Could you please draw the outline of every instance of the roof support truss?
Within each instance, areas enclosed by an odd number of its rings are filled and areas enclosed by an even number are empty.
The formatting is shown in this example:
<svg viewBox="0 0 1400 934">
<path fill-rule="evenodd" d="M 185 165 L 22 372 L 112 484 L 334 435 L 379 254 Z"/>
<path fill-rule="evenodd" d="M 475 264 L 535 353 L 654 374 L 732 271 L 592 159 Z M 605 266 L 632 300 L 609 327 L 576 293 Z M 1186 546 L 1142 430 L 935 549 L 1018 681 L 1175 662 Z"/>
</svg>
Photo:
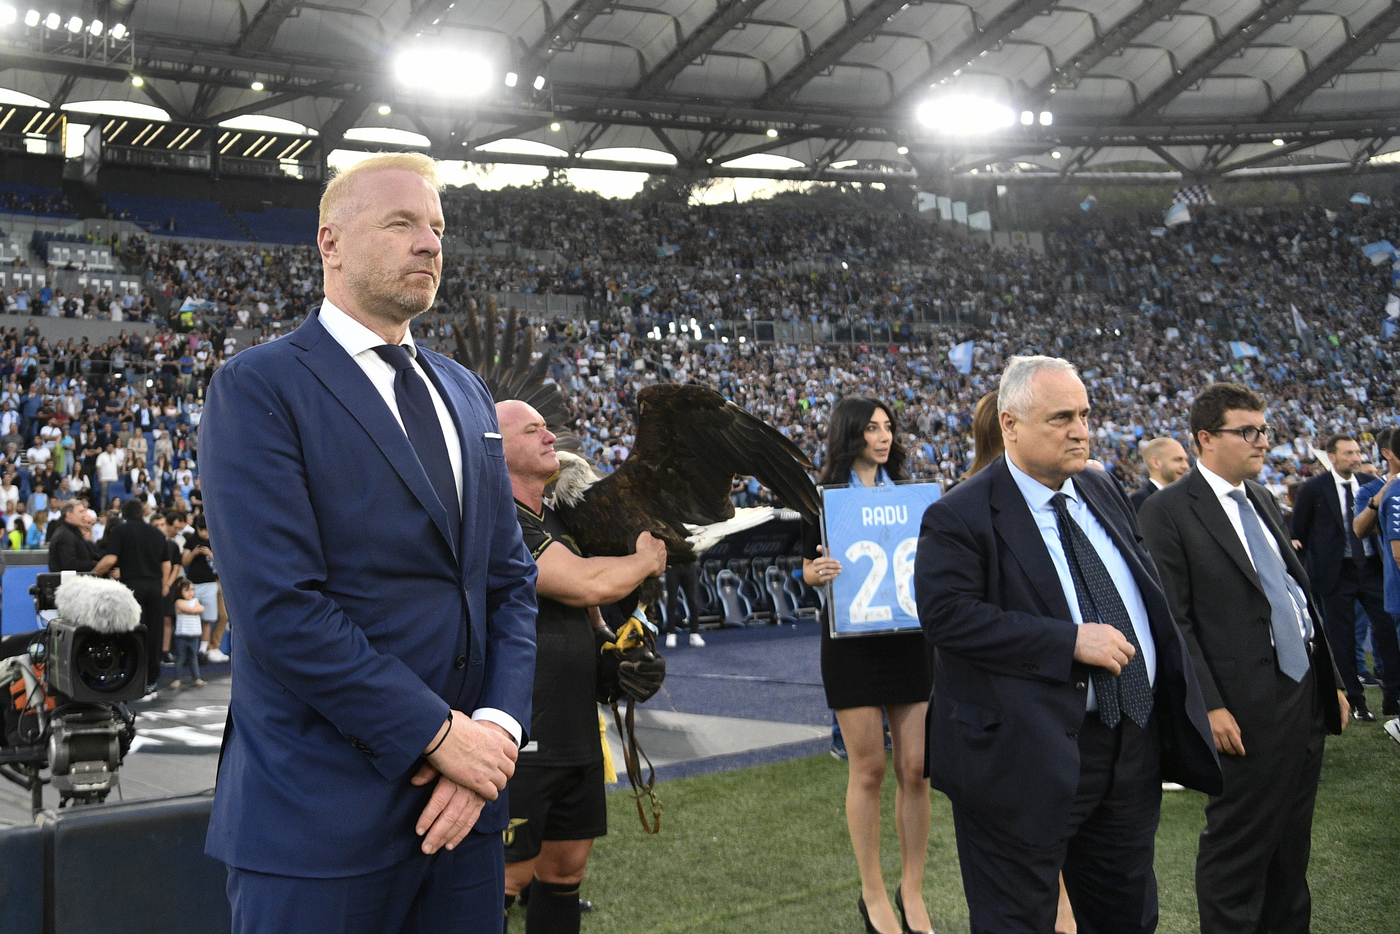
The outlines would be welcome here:
<svg viewBox="0 0 1400 934">
<path fill-rule="evenodd" d="M 1400 2 L 1392 2 L 1391 6 L 1328 56 L 1277 99 L 1264 115 L 1264 120 L 1289 116 L 1313 93 L 1334 79 L 1363 55 L 1369 52 L 1400 27 Z"/>
<path fill-rule="evenodd" d="M 1121 51 L 1151 25 L 1174 14 L 1185 0 L 1147 0 L 1138 9 L 1114 25 L 1044 79 L 1034 90 L 1034 97 L 1042 100 L 1058 88 L 1071 87 L 1103 60 Z"/>
<path fill-rule="evenodd" d="M 1267 0 L 1261 7 L 1213 45 L 1151 93 L 1135 110 L 1131 116 L 1136 119 L 1149 116 L 1158 112 L 1183 92 L 1202 80 L 1229 58 L 1240 53 L 1270 27 L 1296 12 L 1306 0 Z"/>
<path fill-rule="evenodd" d="M 941 60 L 922 74 L 900 93 L 899 97 L 906 97 L 925 92 L 930 85 L 947 79 L 973 64 L 981 54 L 996 47 L 1012 33 L 1038 15 L 1047 11 L 1055 5 L 1056 0 L 1018 0 L 989 22 L 975 34 L 956 47 Z"/>
<path fill-rule="evenodd" d="M 703 56 L 728 32 L 757 10 L 767 0 L 731 0 L 707 21 L 695 30 L 663 59 L 638 83 L 633 93 L 639 97 L 652 97 L 664 90 L 686 67 Z"/>
<path fill-rule="evenodd" d="M 793 96 L 813 78 L 832 67 L 859 42 L 870 37 L 903 7 L 909 0 L 875 0 L 774 84 L 758 101 L 758 106 L 763 107 L 780 104 Z"/>
</svg>

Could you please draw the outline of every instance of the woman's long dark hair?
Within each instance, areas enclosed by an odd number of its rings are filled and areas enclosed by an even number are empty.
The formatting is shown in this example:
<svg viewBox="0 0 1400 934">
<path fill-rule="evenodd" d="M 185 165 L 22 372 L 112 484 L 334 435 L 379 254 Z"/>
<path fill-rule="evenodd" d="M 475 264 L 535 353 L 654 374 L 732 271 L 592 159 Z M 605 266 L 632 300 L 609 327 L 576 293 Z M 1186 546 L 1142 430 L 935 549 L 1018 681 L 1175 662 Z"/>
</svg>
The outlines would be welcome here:
<svg viewBox="0 0 1400 934">
<path fill-rule="evenodd" d="M 826 461 L 817 483 L 825 485 L 847 484 L 853 464 L 866 448 L 864 432 L 876 410 L 882 410 L 889 416 L 892 439 L 888 461 L 882 466 L 891 480 L 910 480 L 905 467 L 907 452 L 899 440 L 898 425 L 894 410 L 878 398 L 863 396 L 847 396 L 839 400 L 832 410 L 828 425 Z"/>
</svg>

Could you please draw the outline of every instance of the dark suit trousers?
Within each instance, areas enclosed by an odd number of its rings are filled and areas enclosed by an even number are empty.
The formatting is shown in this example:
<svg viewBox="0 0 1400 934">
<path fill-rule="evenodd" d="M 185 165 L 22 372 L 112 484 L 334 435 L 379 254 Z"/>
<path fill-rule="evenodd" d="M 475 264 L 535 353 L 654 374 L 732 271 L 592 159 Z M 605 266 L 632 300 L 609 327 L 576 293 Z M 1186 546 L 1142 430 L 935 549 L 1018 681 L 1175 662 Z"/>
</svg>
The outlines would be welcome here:
<svg viewBox="0 0 1400 934">
<path fill-rule="evenodd" d="M 147 676 L 147 685 L 157 684 L 160 672 L 163 639 L 164 607 L 164 598 L 161 592 L 162 584 L 161 579 L 139 579 L 123 582 L 132 592 L 141 609 L 140 622 L 146 626 L 147 658 L 148 669 Z"/>
<path fill-rule="evenodd" d="M 1249 710 L 1232 711 L 1240 726 L 1246 756 L 1220 755 L 1225 793 L 1209 800 L 1206 810 L 1207 824 L 1201 835 L 1196 870 L 1196 886 L 1202 934 L 1305 934 L 1309 931 L 1311 902 L 1306 876 L 1310 853 L 1312 819 L 1323 755 L 1325 725 L 1312 672 L 1299 685 L 1277 671 L 1275 697 L 1262 699 Z"/>
<path fill-rule="evenodd" d="M 1342 686 L 1352 706 L 1364 705 L 1364 689 L 1359 680 L 1355 659 L 1355 604 L 1358 600 L 1371 622 L 1375 652 L 1381 663 L 1384 678 L 1383 695 L 1386 701 L 1400 699 L 1400 647 L 1395 620 L 1384 610 L 1384 587 L 1381 569 L 1373 558 L 1360 568 L 1348 559 L 1343 559 L 1337 588 L 1322 597 L 1322 611 L 1328 639 L 1342 680 Z"/>
<path fill-rule="evenodd" d="M 503 837 L 500 833 L 483 834 L 472 832 L 453 851 L 441 850 L 429 857 L 420 853 L 391 867 L 365 875 L 342 878 L 304 878 L 273 875 L 228 868 L 227 892 L 232 910 L 232 934 L 283 934 L 290 931 L 323 934 L 501 934 L 504 879 Z"/>
<path fill-rule="evenodd" d="M 1157 883 L 1153 869 L 1154 840 L 1160 816 L 1160 743 L 1155 713 L 1144 731 L 1125 718 L 1116 730 L 1105 727 L 1096 713 L 1090 713 L 1079 735 L 1081 770 L 1079 786 L 1061 844 L 1051 847 L 1028 846 L 1012 829 L 953 808 L 954 824 L 973 934 L 1044 934 L 1053 930 L 1059 893 L 1058 876 L 1062 870 L 1081 934 L 1128 934 L 1154 931 L 1158 921 Z"/>
</svg>

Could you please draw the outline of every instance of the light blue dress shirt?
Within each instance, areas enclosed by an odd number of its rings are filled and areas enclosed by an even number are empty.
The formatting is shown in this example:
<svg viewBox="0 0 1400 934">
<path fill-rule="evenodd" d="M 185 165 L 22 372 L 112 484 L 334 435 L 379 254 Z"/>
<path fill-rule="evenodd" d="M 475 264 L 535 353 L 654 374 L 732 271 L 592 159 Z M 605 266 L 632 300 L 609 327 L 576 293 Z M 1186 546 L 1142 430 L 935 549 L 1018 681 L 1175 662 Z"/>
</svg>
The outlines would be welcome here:
<svg viewBox="0 0 1400 934">
<path fill-rule="evenodd" d="M 1053 562 L 1075 625 L 1083 625 L 1079 603 L 1052 502 L 1057 491 L 1067 495 L 1067 513 L 1082 529 L 1106 568 L 1124 604 L 1141 648 L 1150 685 L 1155 683 L 1157 657 L 1148 614 L 1140 591 L 1130 568 L 1112 539 L 1080 496 L 1070 477 L 1058 491 L 1050 489 L 1018 468 L 1008 455 L 1006 463 L 1029 508 Z M 1098 710 L 1095 689 L 1091 678 L 1088 689 L 1087 710 Z"/>
</svg>

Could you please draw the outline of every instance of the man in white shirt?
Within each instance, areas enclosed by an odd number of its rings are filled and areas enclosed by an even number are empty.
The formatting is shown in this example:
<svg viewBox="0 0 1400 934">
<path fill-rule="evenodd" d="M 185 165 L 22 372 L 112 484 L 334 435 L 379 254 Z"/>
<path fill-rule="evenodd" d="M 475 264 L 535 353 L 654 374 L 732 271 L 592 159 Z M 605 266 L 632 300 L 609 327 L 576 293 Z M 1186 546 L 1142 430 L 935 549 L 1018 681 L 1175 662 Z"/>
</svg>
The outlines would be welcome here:
<svg viewBox="0 0 1400 934">
<path fill-rule="evenodd" d="M 109 486 L 117 481 L 124 462 L 124 457 L 114 444 L 109 443 L 104 451 L 97 456 L 96 461 L 100 495 L 99 506 L 104 508 L 108 498 Z"/>
<path fill-rule="evenodd" d="M 1219 382 L 1201 392 L 1191 406 L 1190 425 L 1199 463 L 1178 482 L 1148 497 L 1139 513 L 1141 531 L 1162 578 L 1174 618 L 1182 631 L 1204 697 L 1224 779 L 1224 793 L 1208 800 L 1196 867 L 1196 889 L 1202 934 L 1235 934 L 1242 931 L 1308 931 L 1311 908 L 1307 879 L 1312 821 L 1326 733 L 1344 730 L 1349 713 L 1321 622 L 1310 599 L 1308 577 L 1296 555 L 1275 500 L 1255 479 L 1274 440 L 1261 397 L 1245 387 Z"/>
</svg>

